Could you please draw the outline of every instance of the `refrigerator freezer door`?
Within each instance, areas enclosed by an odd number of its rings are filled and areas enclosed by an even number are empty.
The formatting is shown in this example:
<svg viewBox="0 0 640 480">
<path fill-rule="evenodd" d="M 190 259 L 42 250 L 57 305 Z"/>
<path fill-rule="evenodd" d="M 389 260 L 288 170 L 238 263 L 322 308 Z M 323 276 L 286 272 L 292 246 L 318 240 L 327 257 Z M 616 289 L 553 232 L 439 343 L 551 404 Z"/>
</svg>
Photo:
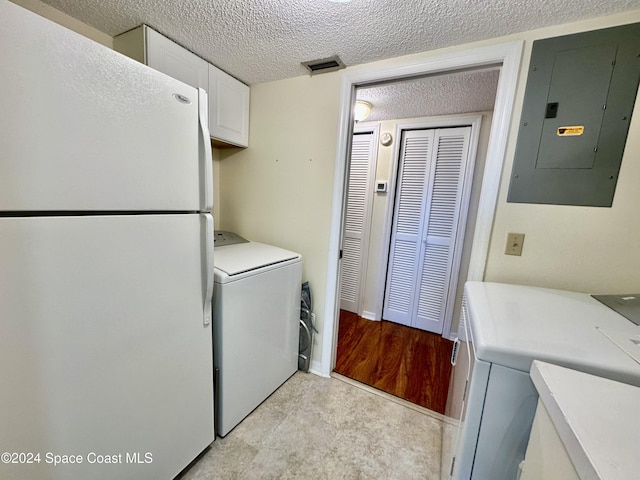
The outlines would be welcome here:
<svg viewBox="0 0 640 480">
<path fill-rule="evenodd" d="M 2 0 L 0 7 L 0 76 L 2 80 L 0 102 L 0 211 L 117 211 L 130 210 L 153 211 L 192 211 L 207 210 L 205 196 L 212 196 L 203 185 L 207 163 L 211 161 L 204 150 L 198 112 L 200 102 L 197 90 L 143 65 L 9 2 Z M 203 128 L 208 142 L 206 124 Z"/>
<path fill-rule="evenodd" d="M 112 479 L 173 478 L 214 440 L 211 325 L 203 325 L 203 311 L 209 274 L 205 259 L 208 222 L 204 215 L 163 215 L 0 218 L 0 444 L 9 452 L 40 452 L 42 463 L 26 465 L 0 465 L 2 479 Z M 54 466 L 45 462 L 45 453 L 83 456 L 83 463 Z M 110 455 L 116 463 L 90 463 L 92 455 Z"/>
</svg>

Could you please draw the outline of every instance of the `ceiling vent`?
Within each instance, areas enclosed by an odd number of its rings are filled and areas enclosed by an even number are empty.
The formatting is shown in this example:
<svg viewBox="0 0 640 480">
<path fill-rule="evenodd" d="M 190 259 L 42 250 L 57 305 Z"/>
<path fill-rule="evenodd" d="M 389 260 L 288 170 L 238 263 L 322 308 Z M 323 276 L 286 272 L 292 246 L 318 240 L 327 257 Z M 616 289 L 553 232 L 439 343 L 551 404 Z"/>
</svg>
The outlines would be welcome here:
<svg viewBox="0 0 640 480">
<path fill-rule="evenodd" d="M 310 61 L 301 63 L 308 71 L 311 75 L 330 72 L 345 68 L 345 65 L 337 55 L 328 58 Z"/>
</svg>

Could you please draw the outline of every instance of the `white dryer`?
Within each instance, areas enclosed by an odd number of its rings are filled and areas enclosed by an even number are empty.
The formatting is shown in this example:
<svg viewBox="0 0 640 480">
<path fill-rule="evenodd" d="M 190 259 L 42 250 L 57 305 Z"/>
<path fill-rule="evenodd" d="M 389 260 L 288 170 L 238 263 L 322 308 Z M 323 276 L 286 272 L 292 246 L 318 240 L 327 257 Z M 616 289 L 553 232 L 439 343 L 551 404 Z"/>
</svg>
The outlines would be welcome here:
<svg viewBox="0 0 640 480">
<path fill-rule="evenodd" d="M 482 282 L 466 282 L 464 291 L 459 343 L 454 347 L 457 364 L 454 369 L 448 409 L 456 412 L 462 420 L 458 434 L 456 454 L 450 467 L 455 480 L 512 480 L 517 478 L 519 466 L 524 457 L 537 402 L 538 395 L 529 373 L 533 360 L 539 360 L 640 387 L 640 362 L 623 349 L 629 342 L 617 341 L 639 336 L 640 328 L 587 294 L 517 285 Z"/>
<path fill-rule="evenodd" d="M 298 346 L 302 265 L 302 258 L 300 254 L 262 243 L 234 240 L 235 235 L 225 232 L 216 232 L 216 242 L 214 259 L 215 273 L 213 319 L 214 327 L 214 367 L 216 371 L 216 433 L 223 437 L 230 431 L 292 375 L 296 372 L 298 364 Z"/>
</svg>

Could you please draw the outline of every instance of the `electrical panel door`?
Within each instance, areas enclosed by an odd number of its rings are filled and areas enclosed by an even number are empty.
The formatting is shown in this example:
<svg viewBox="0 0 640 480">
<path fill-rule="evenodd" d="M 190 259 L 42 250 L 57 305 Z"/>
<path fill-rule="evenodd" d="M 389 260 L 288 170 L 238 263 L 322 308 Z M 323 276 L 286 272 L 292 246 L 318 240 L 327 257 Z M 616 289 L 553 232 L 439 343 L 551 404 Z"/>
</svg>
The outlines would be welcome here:
<svg viewBox="0 0 640 480">
<path fill-rule="evenodd" d="M 601 206 L 611 206 L 640 79 L 640 23 L 536 41 L 533 46 L 517 146 L 508 198 L 508 202 Z"/>
</svg>

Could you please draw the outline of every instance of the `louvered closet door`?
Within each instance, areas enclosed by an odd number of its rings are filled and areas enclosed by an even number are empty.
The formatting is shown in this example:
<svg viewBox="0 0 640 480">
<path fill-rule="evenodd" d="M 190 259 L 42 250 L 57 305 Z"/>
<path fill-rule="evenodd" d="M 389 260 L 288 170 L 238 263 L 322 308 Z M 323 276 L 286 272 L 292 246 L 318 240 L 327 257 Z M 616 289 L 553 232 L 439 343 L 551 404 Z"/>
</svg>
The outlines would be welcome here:
<svg viewBox="0 0 640 480">
<path fill-rule="evenodd" d="M 434 152 L 426 209 L 426 223 L 423 236 L 423 257 L 420 261 L 417 295 L 417 310 L 412 326 L 437 333 L 442 333 L 449 293 L 454 295 L 455 291 L 450 288 L 450 280 L 453 268 L 459 269 L 459 265 L 453 265 L 455 243 L 461 209 L 462 191 L 466 169 L 471 127 L 444 129 L 435 131 Z"/>
<path fill-rule="evenodd" d="M 396 193 L 396 200 L 392 233 L 390 255 L 383 312 L 383 319 L 411 326 L 414 313 L 416 279 L 418 275 L 418 264 L 420 257 L 425 204 L 426 202 L 428 173 L 433 148 L 434 130 L 404 131 L 401 149 L 401 156 Z"/>
<path fill-rule="evenodd" d="M 390 254 L 383 317 L 391 321 L 438 333 L 442 332 L 448 302 L 452 269 L 460 266 L 453 263 L 461 206 L 462 192 L 468 161 L 468 151 L 471 127 L 405 132 L 403 142 Z"/>
<path fill-rule="evenodd" d="M 344 235 L 343 240 L 343 252 L 341 272 L 341 285 L 340 308 L 360 315 L 359 306 L 366 262 L 369 228 L 371 214 L 373 173 L 375 158 L 374 136 L 372 132 L 354 134 L 351 154 Z"/>
</svg>

